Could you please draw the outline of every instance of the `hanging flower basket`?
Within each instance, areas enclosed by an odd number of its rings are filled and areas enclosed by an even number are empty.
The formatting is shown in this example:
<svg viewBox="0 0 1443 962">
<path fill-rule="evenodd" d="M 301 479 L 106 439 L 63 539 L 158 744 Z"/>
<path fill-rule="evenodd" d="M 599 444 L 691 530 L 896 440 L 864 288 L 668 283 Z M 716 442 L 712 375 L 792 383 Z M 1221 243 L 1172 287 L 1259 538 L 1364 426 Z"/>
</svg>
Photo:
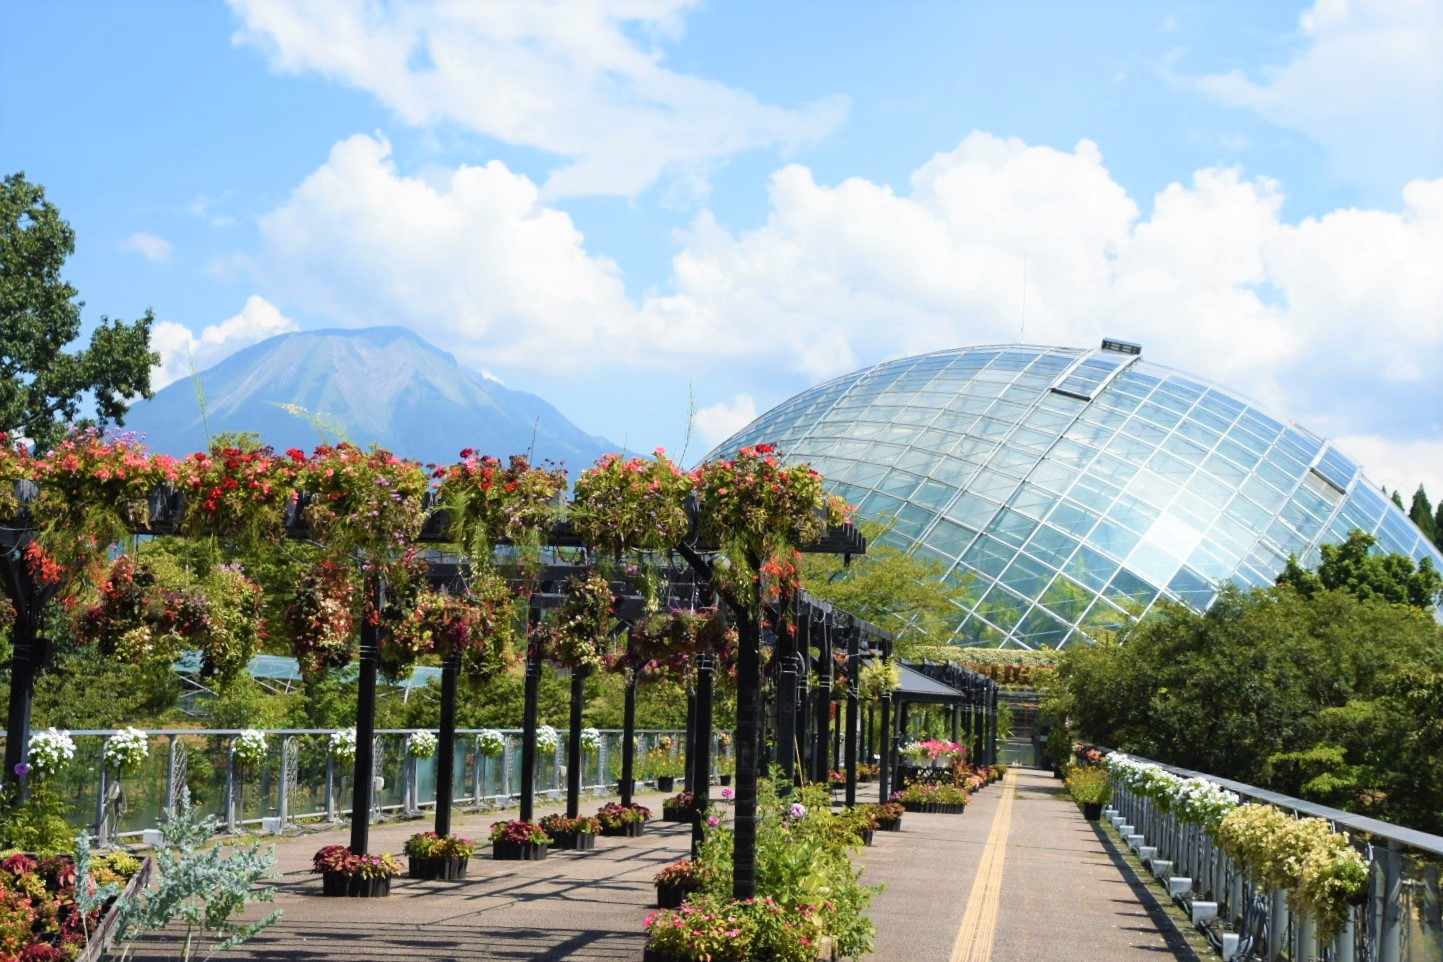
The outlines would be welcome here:
<svg viewBox="0 0 1443 962">
<path fill-rule="evenodd" d="M 505 736 L 499 731 L 492 729 L 484 729 L 477 734 L 477 748 L 483 757 L 493 758 L 501 755 L 505 747 Z"/>
<path fill-rule="evenodd" d="M 607 454 L 577 478 L 568 517 L 577 535 L 604 555 L 616 559 L 631 551 L 665 551 L 678 545 L 687 534 L 690 523 L 686 510 L 686 502 L 693 488 L 693 481 L 658 448 L 651 460 L 636 458 L 625 460 L 617 454 Z"/>
<path fill-rule="evenodd" d="M 560 605 L 548 614 L 548 619 L 536 628 L 536 639 L 545 658 L 571 669 L 591 668 L 600 669 L 606 664 L 612 623 L 613 597 L 609 580 L 593 570 L 585 576 L 568 578 L 565 584 L 565 596 Z"/>
<path fill-rule="evenodd" d="M 540 532 L 550 525 L 557 511 L 554 501 L 567 487 L 566 472 L 553 466 L 535 467 L 525 456 L 515 455 L 505 464 L 495 458 L 466 449 L 460 452 L 461 462 L 438 470 L 435 475 L 441 479 L 436 496 L 447 515 L 450 540 L 460 545 L 473 562 L 484 567 L 490 564 L 494 547 L 503 540 L 528 546 L 538 541 Z"/>
<path fill-rule="evenodd" d="M 438 745 L 438 739 L 436 735 L 428 730 L 423 730 L 411 734 L 408 739 L 408 751 L 414 757 L 420 759 L 429 759 L 435 755 Z"/>
</svg>

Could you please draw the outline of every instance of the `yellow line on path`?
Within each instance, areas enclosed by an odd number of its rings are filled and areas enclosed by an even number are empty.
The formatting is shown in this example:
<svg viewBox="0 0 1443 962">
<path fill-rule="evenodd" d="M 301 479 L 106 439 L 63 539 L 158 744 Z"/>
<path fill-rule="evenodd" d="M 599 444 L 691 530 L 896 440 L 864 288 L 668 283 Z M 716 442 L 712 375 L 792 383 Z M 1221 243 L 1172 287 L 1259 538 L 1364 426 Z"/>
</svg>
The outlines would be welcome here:
<svg viewBox="0 0 1443 962">
<path fill-rule="evenodd" d="M 1003 781 L 1003 791 L 968 900 L 950 957 L 950 962 L 989 962 L 995 939 L 1006 850 L 1016 783 L 1016 775 Z"/>
</svg>

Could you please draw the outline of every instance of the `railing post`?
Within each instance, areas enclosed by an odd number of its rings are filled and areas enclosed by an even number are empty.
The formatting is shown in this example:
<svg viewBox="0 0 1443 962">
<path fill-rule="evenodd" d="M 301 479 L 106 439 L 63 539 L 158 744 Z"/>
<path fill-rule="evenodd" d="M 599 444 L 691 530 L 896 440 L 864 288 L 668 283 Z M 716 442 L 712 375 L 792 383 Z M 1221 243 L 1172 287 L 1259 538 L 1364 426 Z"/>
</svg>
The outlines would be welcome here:
<svg viewBox="0 0 1443 962">
<path fill-rule="evenodd" d="M 278 799 L 278 810 L 279 824 L 282 834 L 289 819 L 289 803 L 290 769 L 293 750 L 293 737 L 284 735 L 281 740 L 280 763 L 280 783 Z"/>
<path fill-rule="evenodd" d="M 226 828 L 228 833 L 234 834 L 238 831 L 237 816 L 237 801 L 236 796 L 237 790 L 235 744 L 235 738 L 231 737 L 227 744 L 226 797 L 225 811 L 226 815 Z"/>
<path fill-rule="evenodd" d="M 1284 948 L 1288 946 L 1287 933 L 1289 922 L 1286 894 L 1284 890 L 1278 889 L 1270 893 L 1267 941 L 1267 959 L 1271 962 L 1279 959 Z"/>
<path fill-rule="evenodd" d="M 106 747 L 110 739 L 109 736 L 102 736 L 100 746 L 96 830 L 96 848 L 102 848 L 108 846 L 107 818 L 108 786 L 108 766 L 106 762 Z"/>
<path fill-rule="evenodd" d="M 169 742 L 167 773 L 166 802 L 165 810 L 171 813 L 176 797 L 177 783 L 179 772 L 179 735 L 170 735 Z"/>
<path fill-rule="evenodd" d="M 1383 855 L 1384 879 L 1380 895 L 1381 903 L 1377 910 L 1379 918 L 1378 962 L 1401 962 L 1401 946 L 1403 925 L 1402 880 L 1400 844 L 1390 839 Z"/>
<path fill-rule="evenodd" d="M 327 821 L 333 823 L 337 821 L 335 783 L 335 757 L 330 745 L 328 736 L 327 742 L 325 796 L 324 801 Z"/>
</svg>

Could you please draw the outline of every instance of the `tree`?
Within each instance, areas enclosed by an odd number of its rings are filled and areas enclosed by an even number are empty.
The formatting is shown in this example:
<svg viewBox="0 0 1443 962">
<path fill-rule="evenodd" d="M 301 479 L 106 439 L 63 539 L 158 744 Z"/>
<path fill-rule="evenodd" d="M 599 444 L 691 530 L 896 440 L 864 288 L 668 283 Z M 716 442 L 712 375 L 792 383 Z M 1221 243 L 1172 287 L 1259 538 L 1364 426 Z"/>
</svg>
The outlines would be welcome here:
<svg viewBox="0 0 1443 962">
<path fill-rule="evenodd" d="M 1425 536 L 1436 545 L 1439 539 L 1439 533 L 1432 506 L 1423 485 L 1421 483 L 1413 496 L 1409 512 L 1409 517 Z"/>
<path fill-rule="evenodd" d="M 869 543 L 868 552 L 845 566 L 842 557 L 816 554 L 804 556 L 801 579 L 803 588 L 817 597 L 896 635 L 898 655 L 909 655 L 912 646 L 948 640 L 962 614 L 961 603 L 969 597 L 968 585 L 945 578 L 945 568 L 935 560 L 918 558 L 880 542 L 888 529 L 869 523 L 862 526 Z"/>
<path fill-rule="evenodd" d="M 155 318 L 150 310 L 132 324 L 104 317 L 92 333 L 88 349 L 67 353 L 63 349 L 80 335 L 82 302 L 76 300 L 77 291 L 59 276 L 66 259 L 74 250 L 74 232 L 45 197 L 43 187 L 28 182 L 22 172 L 5 177 L 0 194 L 0 431 L 34 440 L 38 451 L 52 446 L 64 433 L 66 422 L 120 425 L 133 397 L 151 398 L 150 370 L 160 359 L 149 347 L 150 328 Z M 93 401 L 95 418 L 80 419 L 82 401 Z"/>
<path fill-rule="evenodd" d="M 1369 552 L 1377 542 L 1376 536 L 1354 529 L 1342 544 L 1320 546 L 1322 560 L 1315 573 L 1305 570 L 1292 555 L 1275 583 L 1290 587 L 1309 598 L 1322 590 L 1343 589 L 1363 599 L 1375 599 L 1431 610 L 1443 597 L 1443 577 L 1427 557 L 1416 563 L 1412 558 L 1398 553 L 1382 554 Z"/>
</svg>

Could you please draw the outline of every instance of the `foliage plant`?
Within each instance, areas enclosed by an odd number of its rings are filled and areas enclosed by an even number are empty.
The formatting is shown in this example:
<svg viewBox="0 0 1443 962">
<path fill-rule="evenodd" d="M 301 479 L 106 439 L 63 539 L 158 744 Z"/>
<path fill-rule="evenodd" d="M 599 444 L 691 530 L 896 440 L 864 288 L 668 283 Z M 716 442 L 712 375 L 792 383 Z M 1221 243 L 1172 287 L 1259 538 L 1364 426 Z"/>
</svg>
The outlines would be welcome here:
<svg viewBox="0 0 1443 962">
<path fill-rule="evenodd" d="M 298 474 L 306 462 L 305 452 L 293 448 L 283 459 L 266 446 L 252 449 L 215 444 L 206 452 L 193 453 L 181 463 L 177 484 L 185 496 L 182 532 L 191 535 L 208 535 L 249 544 L 268 544 L 281 537 L 294 496 Z"/>
<path fill-rule="evenodd" d="M 391 854 L 372 855 L 368 854 L 357 855 L 344 845 L 329 845 L 318 850 L 312 858 L 313 870 L 318 873 L 333 873 L 364 880 L 370 880 L 392 877 L 401 873 L 404 866 Z"/>
<path fill-rule="evenodd" d="M 570 818 L 562 814 L 551 814 L 541 818 L 538 823 L 543 832 L 554 839 L 557 835 L 578 834 L 596 834 L 600 832 L 601 824 L 599 818 L 592 816 L 579 816 L 575 818 Z"/>
<path fill-rule="evenodd" d="M 85 949 L 89 934 L 98 926 L 106 899 L 86 898 L 87 884 L 77 888 L 77 866 L 108 895 L 116 893 L 140 867 L 139 861 L 124 852 L 90 859 L 87 846 L 74 858 L 68 853 L 38 857 L 19 852 L 5 854 L 0 859 L 0 958 L 24 961 L 71 959 Z"/>
<path fill-rule="evenodd" d="M 434 655 L 444 658 L 459 654 L 462 669 L 473 678 L 487 677 L 514 664 L 518 657 L 519 641 L 515 606 L 517 597 L 505 580 L 493 571 L 477 571 L 464 592 L 451 593 L 422 588 L 407 600 L 382 635 L 382 661 L 391 677 L 398 677 L 421 657 Z"/>
<path fill-rule="evenodd" d="M 609 579 L 593 569 L 584 576 L 567 578 L 564 599 L 537 628 L 536 639 L 545 657 L 559 664 L 574 669 L 600 669 L 607 663 L 614 602 Z"/>
<path fill-rule="evenodd" d="M 61 731 L 53 727 L 46 730 L 32 732 L 29 743 L 30 777 L 37 781 L 52 777 L 57 774 L 73 759 L 75 752 L 75 744 L 68 731 Z"/>
<path fill-rule="evenodd" d="M 493 729 L 484 729 L 477 734 L 477 746 L 481 754 L 486 757 L 499 757 L 505 748 L 505 737 L 500 731 Z"/>
<path fill-rule="evenodd" d="M 354 657 L 357 641 L 356 591 L 350 567 L 330 559 L 324 559 L 300 574 L 291 602 L 285 607 L 284 623 L 302 672 L 313 675 L 348 665 Z"/>
<path fill-rule="evenodd" d="M 447 513 L 450 539 L 461 546 L 474 565 L 490 566 L 494 548 L 502 541 L 528 546 L 538 540 L 540 532 L 552 523 L 557 513 L 556 498 L 567 488 L 566 471 L 552 466 L 534 466 L 525 456 L 513 455 L 506 464 L 495 458 L 466 449 L 460 452 L 461 462 L 436 470 L 439 479 L 438 500 Z"/>
<path fill-rule="evenodd" d="M 687 858 L 665 866 L 654 875 L 654 884 L 658 886 L 673 886 L 688 890 L 695 890 L 703 887 L 706 880 L 699 862 Z"/>
<path fill-rule="evenodd" d="M 658 448 L 651 459 L 636 458 L 625 459 L 615 454 L 605 455 L 592 467 L 583 472 L 575 483 L 568 517 L 576 534 L 605 556 L 618 561 L 627 552 L 657 552 L 671 549 L 683 540 L 690 526 L 685 504 L 693 488 L 693 480 Z"/>
<path fill-rule="evenodd" d="M 429 730 L 421 730 L 411 734 L 407 740 L 407 750 L 414 757 L 421 759 L 431 758 L 436 752 L 439 742 L 437 736 Z"/>
<path fill-rule="evenodd" d="M 329 748 L 332 755 L 340 762 L 349 764 L 354 762 L 357 754 L 357 730 L 353 727 L 332 732 L 329 738 Z"/>
<path fill-rule="evenodd" d="M 475 854 L 476 846 L 472 841 L 455 835 L 440 836 L 433 832 L 425 832 L 412 835 L 406 840 L 403 850 L 408 857 L 437 858 L 469 858 Z"/>
<path fill-rule="evenodd" d="M 21 801 L 19 786 L 9 782 L 0 797 L 0 851 L 13 849 L 38 854 L 48 854 L 68 851 L 72 845 L 73 831 L 65 819 L 66 806 L 57 790 L 50 783 L 40 782 L 31 786 L 28 797 Z"/>
<path fill-rule="evenodd" d="M 559 748 L 560 740 L 558 732 L 552 727 L 548 725 L 541 725 L 537 727 L 535 739 L 535 747 L 538 754 L 548 756 L 555 755 Z"/>
<path fill-rule="evenodd" d="M 493 823 L 490 830 L 490 840 L 494 843 L 528 844 L 549 845 L 553 840 L 540 825 L 534 822 L 519 819 Z"/>
<path fill-rule="evenodd" d="M 121 729 L 107 739 L 104 752 L 104 761 L 110 767 L 121 773 L 132 773 L 138 770 L 143 761 L 149 754 L 148 737 L 144 731 L 131 727 Z"/>
<path fill-rule="evenodd" d="M 273 846 L 263 852 L 259 842 L 248 845 L 209 845 L 217 829 L 217 820 L 192 807 L 187 794 L 176 811 L 161 821 L 164 842 L 154 850 L 157 880 L 154 885 L 121 904 L 115 937 L 120 944 L 131 943 L 146 932 L 157 932 L 179 921 L 184 928 L 180 957 L 189 961 L 197 950 L 209 945 L 206 956 L 241 944 L 280 920 L 280 910 L 253 921 L 238 923 L 231 921 L 251 904 L 274 901 L 274 888 L 256 888 L 256 883 L 270 875 L 276 864 Z"/>
<path fill-rule="evenodd" d="M 613 830 L 621 828 L 626 825 L 637 823 L 644 823 L 652 817 L 649 808 L 636 804 L 626 806 L 619 803 L 609 802 L 599 808 L 596 816 L 600 822 L 603 828 Z"/>
<path fill-rule="evenodd" d="M 310 497 L 301 513 L 314 538 L 322 542 L 333 559 L 348 559 L 357 552 L 384 570 L 393 584 L 405 578 L 393 562 L 420 532 L 429 485 L 427 474 L 420 464 L 375 447 L 366 452 L 347 443 L 317 447 L 303 464 L 297 464 L 295 484 Z"/>
<path fill-rule="evenodd" d="M 1112 788 L 1106 769 L 1091 765 L 1070 767 L 1066 779 L 1066 784 L 1073 799 L 1079 804 L 1102 804 L 1110 800 Z"/>
<path fill-rule="evenodd" d="M 920 782 L 911 782 L 892 795 L 890 800 L 907 804 L 932 804 L 965 805 L 970 801 L 968 791 L 955 785 L 931 784 Z"/>
<path fill-rule="evenodd" d="M 267 752 L 266 738 L 263 732 L 255 729 L 245 729 L 234 739 L 234 754 L 238 763 L 245 766 L 256 766 L 264 762 Z"/>
</svg>

